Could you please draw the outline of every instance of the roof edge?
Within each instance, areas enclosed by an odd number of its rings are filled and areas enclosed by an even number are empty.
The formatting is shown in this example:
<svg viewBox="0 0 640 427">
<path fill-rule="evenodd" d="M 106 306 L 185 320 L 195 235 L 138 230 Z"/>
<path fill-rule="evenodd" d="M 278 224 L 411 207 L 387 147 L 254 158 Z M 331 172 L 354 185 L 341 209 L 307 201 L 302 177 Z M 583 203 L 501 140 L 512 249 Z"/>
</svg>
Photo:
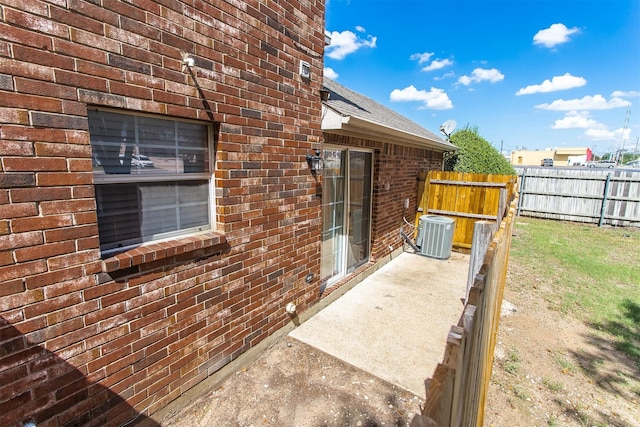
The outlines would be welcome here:
<svg viewBox="0 0 640 427">
<path fill-rule="evenodd" d="M 355 137 L 417 148 L 425 148 L 444 152 L 457 151 L 458 147 L 447 141 L 432 139 L 373 121 L 360 118 L 353 116 L 345 115 L 326 105 L 323 106 L 324 111 L 322 115 L 322 130 L 325 132 Z"/>
</svg>

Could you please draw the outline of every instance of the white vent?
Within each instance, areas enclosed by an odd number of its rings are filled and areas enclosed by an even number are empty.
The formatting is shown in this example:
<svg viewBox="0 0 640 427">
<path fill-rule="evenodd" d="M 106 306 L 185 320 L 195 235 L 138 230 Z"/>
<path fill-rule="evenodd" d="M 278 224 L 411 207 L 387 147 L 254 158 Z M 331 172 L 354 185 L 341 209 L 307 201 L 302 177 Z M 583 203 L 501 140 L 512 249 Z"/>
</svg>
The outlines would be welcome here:
<svg viewBox="0 0 640 427">
<path fill-rule="evenodd" d="M 446 217 L 431 215 L 422 215 L 419 219 L 419 226 L 418 235 L 416 239 L 416 244 L 420 249 L 420 254 L 425 256 L 442 259 L 448 259 L 451 253 L 453 238 L 455 227 L 455 220 Z"/>
</svg>

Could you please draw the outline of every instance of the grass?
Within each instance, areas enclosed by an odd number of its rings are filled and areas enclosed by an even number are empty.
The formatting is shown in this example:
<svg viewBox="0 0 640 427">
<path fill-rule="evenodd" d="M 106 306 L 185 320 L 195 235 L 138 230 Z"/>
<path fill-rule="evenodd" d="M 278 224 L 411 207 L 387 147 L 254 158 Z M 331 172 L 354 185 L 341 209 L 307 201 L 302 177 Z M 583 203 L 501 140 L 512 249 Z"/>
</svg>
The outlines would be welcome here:
<svg viewBox="0 0 640 427">
<path fill-rule="evenodd" d="M 520 369 L 520 363 L 521 359 L 516 349 L 511 349 L 504 363 L 504 370 L 509 373 L 516 376 Z"/>
<path fill-rule="evenodd" d="M 615 348 L 628 356 L 640 367 L 640 285 L 640 231 L 636 228 L 609 228 L 574 223 L 526 218 L 516 224 L 516 237 L 512 241 L 511 257 L 535 273 L 539 282 L 550 288 L 548 303 L 550 307 L 565 314 L 574 316 L 590 325 L 594 330 L 606 335 L 615 344 Z"/>
<path fill-rule="evenodd" d="M 565 357 L 561 355 L 556 355 L 555 360 L 557 364 L 558 364 L 560 368 L 562 373 L 568 374 L 572 374 L 576 372 L 578 370 L 577 369 L 576 365 Z"/>
<path fill-rule="evenodd" d="M 564 385 L 562 382 L 554 380 L 550 378 L 545 377 L 542 381 L 543 383 L 550 391 L 555 392 L 559 392 L 563 390 L 564 389 Z"/>
</svg>

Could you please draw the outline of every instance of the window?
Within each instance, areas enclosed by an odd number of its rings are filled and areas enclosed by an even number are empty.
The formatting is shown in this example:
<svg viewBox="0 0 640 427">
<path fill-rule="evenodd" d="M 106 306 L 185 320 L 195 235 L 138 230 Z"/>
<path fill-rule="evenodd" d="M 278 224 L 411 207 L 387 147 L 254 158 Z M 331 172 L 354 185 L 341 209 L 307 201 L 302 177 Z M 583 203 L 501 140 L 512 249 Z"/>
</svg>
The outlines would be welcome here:
<svg viewBox="0 0 640 427">
<path fill-rule="evenodd" d="M 110 255 L 139 245 L 143 243 L 212 229 L 212 175 L 210 143 L 212 130 L 211 126 L 197 122 L 122 113 L 96 109 L 89 109 L 88 114 L 98 218 L 100 245 L 103 255 Z"/>
</svg>

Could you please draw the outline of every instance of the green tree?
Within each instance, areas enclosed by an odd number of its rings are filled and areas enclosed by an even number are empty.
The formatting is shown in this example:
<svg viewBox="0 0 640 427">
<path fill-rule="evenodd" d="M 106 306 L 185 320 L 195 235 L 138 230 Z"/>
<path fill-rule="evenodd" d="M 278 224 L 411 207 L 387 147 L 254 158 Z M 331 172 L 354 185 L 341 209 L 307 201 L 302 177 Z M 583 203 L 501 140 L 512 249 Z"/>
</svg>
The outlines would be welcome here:
<svg viewBox="0 0 640 427">
<path fill-rule="evenodd" d="M 515 175 L 515 171 L 511 164 L 486 140 L 479 135 L 477 127 L 472 127 L 468 126 L 455 132 L 450 137 L 450 141 L 460 149 L 458 151 L 445 158 L 445 171 L 451 171 L 490 174 L 494 174 Z"/>
</svg>

